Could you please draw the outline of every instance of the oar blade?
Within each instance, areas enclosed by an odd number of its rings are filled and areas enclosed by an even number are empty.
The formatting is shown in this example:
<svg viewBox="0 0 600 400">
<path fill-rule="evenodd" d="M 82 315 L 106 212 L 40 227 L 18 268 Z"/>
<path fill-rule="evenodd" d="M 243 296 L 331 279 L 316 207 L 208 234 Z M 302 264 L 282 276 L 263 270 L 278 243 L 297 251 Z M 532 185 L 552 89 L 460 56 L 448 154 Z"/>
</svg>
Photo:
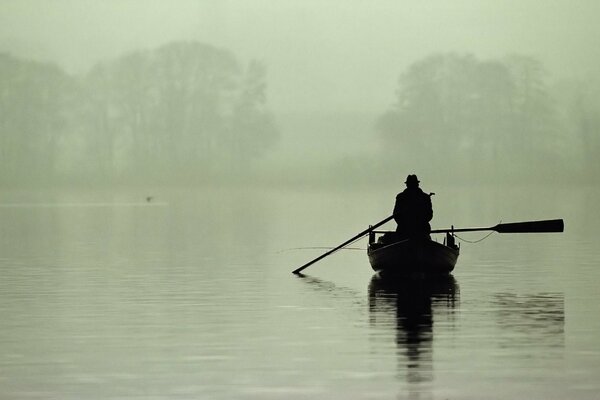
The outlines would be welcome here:
<svg viewBox="0 0 600 400">
<path fill-rule="evenodd" d="M 525 222 L 507 223 L 497 225 L 492 229 L 500 233 L 541 233 L 564 232 L 564 221 L 561 219 L 555 219 L 553 220 L 529 221 Z"/>
</svg>

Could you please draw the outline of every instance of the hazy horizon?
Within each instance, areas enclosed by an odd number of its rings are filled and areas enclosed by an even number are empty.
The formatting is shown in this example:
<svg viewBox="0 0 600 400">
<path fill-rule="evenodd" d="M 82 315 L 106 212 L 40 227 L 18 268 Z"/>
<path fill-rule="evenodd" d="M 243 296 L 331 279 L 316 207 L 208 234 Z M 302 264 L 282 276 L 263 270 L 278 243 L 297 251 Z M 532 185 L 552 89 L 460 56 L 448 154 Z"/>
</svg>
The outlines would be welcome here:
<svg viewBox="0 0 600 400">
<path fill-rule="evenodd" d="M 69 73 L 83 75 L 99 62 L 111 62 L 128 53 L 139 50 L 150 51 L 170 43 L 195 41 L 231 52 L 243 66 L 257 59 L 267 70 L 266 86 L 267 106 L 274 117 L 281 137 L 274 150 L 265 154 L 265 160 L 278 164 L 343 158 L 355 155 L 376 155 L 381 148 L 375 127 L 378 118 L 397 102 L 398 80 L 408 67 L 433 54 L 471 54 L 482 62 L 499 60 L 510 54 L 521 54 L 538 60 L 548 74 L 543 76 L 551 84 L 567 79 L 584 80 L 597 75 L 600 51 L 595 39 L 600 31 L 595 20 L 600 11 L 600 3 L 586 0 L 573 3 L 566 1 L 430 1 L 326 1 L 183 1 L 174 2 L 127 0 L 123 1 L 57 0 L 51 2 L 24 0 L 0 2 L 0 53 L 8 53 L 20 58 L 55 63 Z"/>
</svg>

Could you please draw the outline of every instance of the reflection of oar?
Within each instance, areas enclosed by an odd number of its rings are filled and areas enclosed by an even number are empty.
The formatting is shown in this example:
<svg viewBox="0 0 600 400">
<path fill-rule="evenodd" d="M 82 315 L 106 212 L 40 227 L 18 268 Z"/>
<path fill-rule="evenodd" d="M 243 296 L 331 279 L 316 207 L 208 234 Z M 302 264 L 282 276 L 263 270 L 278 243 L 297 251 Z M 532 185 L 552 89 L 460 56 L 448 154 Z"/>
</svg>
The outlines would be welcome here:
<svg viewBox="0 0 600 400">
<path fill-rule="evenodd" d="M 363 231 L 336 247 L 316 258 L 293 271 L 294 274 L 299 274 L 303 270 L 309 266 L 322 259 L 332 254 L 338 250 L 358 239 L 366 235 L 373 230 L 391 220 L 394 216 L 390 216 L 383 220 Z"/>
<path fill-rule="evenodd" d="M 511 223 L 502 223 L 492 227 L 482 228 L 470 228 L 444 229 L 432 230 L 431 233 L 461 232 L 478 231 L 495 231 L 501 233 L 539 233 L 562 232 L 564 231 L 564 223 L 562 219 L 531 221 Z"/>
</svg>

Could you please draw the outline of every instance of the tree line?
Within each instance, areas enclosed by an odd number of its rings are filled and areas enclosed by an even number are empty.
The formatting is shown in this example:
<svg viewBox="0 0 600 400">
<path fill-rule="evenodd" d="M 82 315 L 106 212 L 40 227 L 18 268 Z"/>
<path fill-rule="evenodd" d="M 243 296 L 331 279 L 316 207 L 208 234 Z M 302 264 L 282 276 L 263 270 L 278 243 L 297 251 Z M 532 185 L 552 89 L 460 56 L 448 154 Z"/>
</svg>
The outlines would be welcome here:
<svg viewBox="0 0 600 400">
<path fill-rule="evenodd" d="M 403 72 L 399 79 L 395 104 L 378 119 L 377 127 L 384 150 L 385 168 L 397 170 L 424 170 L 433 175 L 450 175 L 469 180 L 540 181 L 574 180 L 581 182 L 600 179 L 600 162 L 595 155 L 600 149 L 600 87 L 595 80 L 550 82 L 542 63 L 532 57 L 516 55 L 490 60 L 481 60 L 472 55 L 447 53 L 431 55 L 414 63 Z"/>
<path fill-rule="evenodd" d="M 243 65 L 228 51 L 197 42 L 174 42 L 155 49 L 131 52 L 111 61 L 99 63 L 84 75 L 70 75 L 55 65 L 24 60 L 0 53 L 0 183 L 7 184 L 50 182 L 171 182 L 206 181 L 247 177 L 256 161 L 273 148 L 280 135 L 266 100 L 267 76 L 265 67 L 256 61 Z M 430 55 L 410 65 L 400 76 L 394 104 L 376 120 L 374 140 L 383 144 L 379 155 L 332 156 L 328 169 L 326 163 L 298 166 L 299 174 L 317 168 L 311 179 L 345 183 L 397 181 L 398 174 L 413 172 L 457 180 L 554 181 L 599 182 L 600 176 L 600 81 L 596 79 L 567 80 L 550 82 L 541 62 L 529 56 L 511 55 L 499 59 L 483 60 L 468 54 L 443 53 Z M 273 179 L 293 179 L 279 176 Z"/>
<path fill-rule="evenodd" d="M 266 103 L 266 68 L 255 61 L 243 66 L 227 51 L 197 42 L 174 42 L 155 49 L 132 52 L 112 61 L 99 63 L 83 76 L 69 75 L 55 65 L 18 59 L 6 54 L 0 54 L 0 180 L 5 183 L 34 182 L 64 180 L 69 182 L 96 179 L 109 182 L 138 180 L 207 179 L 241 173 L 249 168 L 254 160 L 262 156 L 278 139 L 279 133 Z"/>
</svg>

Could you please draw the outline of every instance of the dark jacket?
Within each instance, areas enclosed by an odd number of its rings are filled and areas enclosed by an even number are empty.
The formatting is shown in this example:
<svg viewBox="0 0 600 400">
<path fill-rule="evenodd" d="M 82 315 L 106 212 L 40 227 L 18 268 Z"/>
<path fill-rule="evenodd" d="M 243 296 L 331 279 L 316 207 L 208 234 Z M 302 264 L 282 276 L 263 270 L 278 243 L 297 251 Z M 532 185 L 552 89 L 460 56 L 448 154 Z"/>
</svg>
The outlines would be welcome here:
<svg viewBox="0 0 600 400">
<path fill-rule="evenodd" d="M 432 205 L 430 195 L 426 194 L 418 187 L 409 187 L 397 195 L 393 213 L 394 218 L 398 225 L 397 232 L 408 237 L 419 237 L 428 236 L 431 229 L 429 223 L 433 215 Z"/>
</svg>

